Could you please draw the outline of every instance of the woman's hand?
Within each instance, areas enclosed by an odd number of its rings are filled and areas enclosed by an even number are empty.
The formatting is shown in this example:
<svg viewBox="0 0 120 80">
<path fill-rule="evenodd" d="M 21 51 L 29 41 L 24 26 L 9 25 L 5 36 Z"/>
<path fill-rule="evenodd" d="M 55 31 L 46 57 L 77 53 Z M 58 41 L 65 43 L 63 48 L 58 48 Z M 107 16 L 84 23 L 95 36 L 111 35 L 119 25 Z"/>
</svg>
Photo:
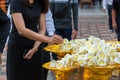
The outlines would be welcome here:
<svg viewBox="0 0 120 80">
<path fill-rule="evenodd" d="M 24 57 L 24 59 L 31 59 L 35 52 L 37 52 L 38 48 L 34 47 L 35 48 L 30 49 L 26 55 L 22 57 Z"/>
<path fill-rule="evenodd" d="M 55 36 L 49 37 L 48 44 L 58 44 L 63 43 L 63 38 L 62 37 L 58 35 L 53 35 Z"/>
<path fill-rule="evenodd" d="M 115 22 L 114 21 L 112 25 L 115 30 L 117 29 L 117 23 Z"/>
<path fill-rule="evenodd" d="M 74 29 L 72 32 L 72 39 L 75 39 L 77 35 L 77 30 Z"/>
</svg>

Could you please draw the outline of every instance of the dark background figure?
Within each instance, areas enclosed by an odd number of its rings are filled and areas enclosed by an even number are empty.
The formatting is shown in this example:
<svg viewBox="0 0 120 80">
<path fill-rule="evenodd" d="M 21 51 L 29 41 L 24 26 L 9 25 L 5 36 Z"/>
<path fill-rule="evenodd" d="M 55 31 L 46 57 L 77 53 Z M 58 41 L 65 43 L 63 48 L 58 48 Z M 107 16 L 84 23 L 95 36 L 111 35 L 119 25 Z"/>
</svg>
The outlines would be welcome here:
<svg viewBox="0 0 120 80">
<path fill-rule="evenodd" d="M 108 17 L 109 21 L 108 19 L 109 27 L 110 32 L 114 32 L 112 25 L 112 6 L 113 0 L 103 0 L 102 4 L 103 2 L 103 12 L 106 12 L 106 8 L 108 11 Z"/>
<path fill-rule="evenodd" d="M 92 0 L 93 4 L 94 5 L 95 5 L 95 1 L 97 0 Z"/>
<path fill-rule="evenodd" d="M 62 36 L 63 38 L 67 38 L 68 40 L 75 39 L 77 34 L 78 26 L 78 0 L 50 0 L 50 8 L 53 15 L 54 23 L 56 31 L 55 32 L 56 34 Z M 57 58 L 56 55 L 54 53 L 53 57 L 56 61 Z"/>
<path fill-rule="evenodd" d="M 54 0 L 50 0 L 50 6 L 53 16 L 55 27 L 56 31 L 55 33 L 62 36 L 64 38 L 66 38 L 70 40 L 76 38 L 78 27 L 78 0 Z M 66 5 L 67 7 L 64 9 L 63 9 Z M 64 14 L 59 14 L 59 13 L 63 13 Z M 72 19 L 73 21 L 73 26 L 72 23 Z M 70 3 L 68 2 L 70 1 Z M 56 15 L 57 13 L 57 17 Z"/>
<path fill-rule="evenodd" d="M 112 9 L 112 23 L 113 27 L 116 32 L 118 41 L 120 41 L 120 0 L 113 0 Z"/>
<path fill-rule="evenodd" d="M 99 4 L 102 5 L 102 0 L 99 0 Z"/>
<path fill-rule="evenodd" d="M 8 33 L 9 35 L 10 24 L 10 20 L 6 14 L 5 14 L 1 8 L 0 9 L 0 63 L 1 65 L 2 61 L 1 55 L 5 46 L 5 44 L 7 39 Z"/>
</svg>

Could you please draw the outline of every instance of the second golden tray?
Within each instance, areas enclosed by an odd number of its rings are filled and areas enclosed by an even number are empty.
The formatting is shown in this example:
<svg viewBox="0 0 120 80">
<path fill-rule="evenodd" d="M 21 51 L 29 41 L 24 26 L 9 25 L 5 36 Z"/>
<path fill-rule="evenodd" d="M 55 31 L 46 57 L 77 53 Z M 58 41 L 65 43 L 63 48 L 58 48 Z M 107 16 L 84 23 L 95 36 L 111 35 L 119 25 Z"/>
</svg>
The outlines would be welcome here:
<svg viewBox="0 0 120 80">
<path fill-rule="evenodd" d="M 61 71 L 65 72 L 66 71 L 70 71 L 76 68 L 77 67 L 69 68 L 64 68 L 58 69 L 54 67 L 50 67 L 49 64 L 50 66 L 50 62 L 43 64 L 43 67 L 50 70 L 55 71 Z"/>
<path fill-rule="evenodd" d="M 63 56 L 67 54 L 68 52 L 70 55 L 71 51 L 64 51 L 60 50 L 60 45 L 51 45 L 46 47 L 45 46 L 44 50 L 52 52 L 58 55 L 59 56 Z"/>
</svg>

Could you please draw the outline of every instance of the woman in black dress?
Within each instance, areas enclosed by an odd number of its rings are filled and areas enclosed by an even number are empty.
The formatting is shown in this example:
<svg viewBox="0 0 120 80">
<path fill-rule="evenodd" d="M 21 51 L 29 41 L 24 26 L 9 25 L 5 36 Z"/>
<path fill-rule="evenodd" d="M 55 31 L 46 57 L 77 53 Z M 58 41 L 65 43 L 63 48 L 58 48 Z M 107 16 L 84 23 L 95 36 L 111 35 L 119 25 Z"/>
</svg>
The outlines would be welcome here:
<svg viewBox="0 0 120 80">
<path fill-rule="evenodd" d="M 12 16 L 12 28 L 8 44 L 7 62 L 7 80 L 43 80 L 42 67 L 41 63 L 42 61 L 42 55 L 39 48 L 40 42 L 38 41 L 45 42 L 46 42 L 50 44 L 59 43 L 60 43 L 63 41 L 61 37 L 57 35 L 50 37 L 44 36 L 46 28 L 45 27 L 45 14 L 48 10 L 48 0 L 11 0 L 10 6 L 10 12 Z M 33 50 L 35 53 L 35 54 L 31 56 L 29 52 L 27 52 L 31 49 L 35 49 Z M 37 27 L 38 23 L 40 25 Z"/>
</svg>

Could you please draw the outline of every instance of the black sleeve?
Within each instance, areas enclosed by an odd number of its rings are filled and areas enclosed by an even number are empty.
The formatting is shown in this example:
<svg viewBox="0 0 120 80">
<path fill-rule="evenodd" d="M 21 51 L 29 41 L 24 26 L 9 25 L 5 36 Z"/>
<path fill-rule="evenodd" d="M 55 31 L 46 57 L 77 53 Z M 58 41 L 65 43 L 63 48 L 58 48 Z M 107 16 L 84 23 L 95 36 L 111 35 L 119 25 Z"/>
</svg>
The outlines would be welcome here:
<svg viewBox="0 0 120 80">
<path fill-rule="evenodd" d="M 13 13 L 21 13 L 22 5 L 22 0 L 11 0 L 10 5 L 10 11 L 11 15 Z"/>
<path fill-rule="evenodd" d="M 76 30 L 78 30 L 78 3 L 72 3 L 72 8 L 73 16 L 74 28 Z"/>
</svg>

